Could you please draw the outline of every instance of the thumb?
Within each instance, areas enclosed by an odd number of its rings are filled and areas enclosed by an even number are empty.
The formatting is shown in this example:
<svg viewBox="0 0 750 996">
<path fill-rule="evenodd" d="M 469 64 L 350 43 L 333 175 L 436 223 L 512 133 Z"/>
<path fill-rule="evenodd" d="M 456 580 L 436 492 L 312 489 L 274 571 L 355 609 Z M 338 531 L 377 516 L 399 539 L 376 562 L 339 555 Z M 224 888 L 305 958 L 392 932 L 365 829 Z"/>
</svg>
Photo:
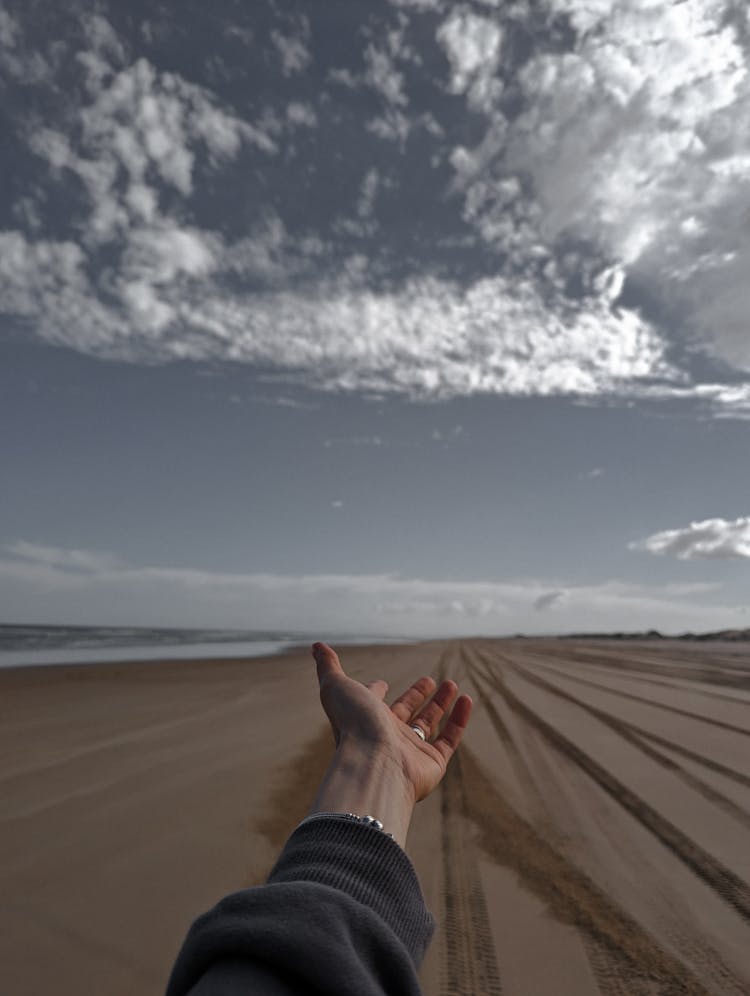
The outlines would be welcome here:
<svg viewBox="0 0 750 996">
<path fill-rule="evenodd" d="M 388 682 L 382 679 L 379 679 L 366 683 L 365 687 L 373 693 L 378 699 L 383 700 L 389 688 Z"/>
<path fill-rule="evenodd" d="M 329 676 L 338 675 L 344 675 L 344 670 L 335 651 L 325 643 L 318 642 L 312 645 L 312 653 L 316 663 L 317 673 L 319 684 L 322 685 L 324 680 Z"/>
</svg>

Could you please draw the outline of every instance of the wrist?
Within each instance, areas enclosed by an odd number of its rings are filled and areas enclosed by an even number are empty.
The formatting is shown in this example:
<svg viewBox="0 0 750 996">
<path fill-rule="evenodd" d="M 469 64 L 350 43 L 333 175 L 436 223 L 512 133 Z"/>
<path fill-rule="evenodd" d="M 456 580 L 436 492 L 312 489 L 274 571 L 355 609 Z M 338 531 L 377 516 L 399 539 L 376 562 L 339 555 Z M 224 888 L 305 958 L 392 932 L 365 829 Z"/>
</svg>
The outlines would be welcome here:
<svg viewBox="0 0 750 996">
<path fill-rule="evenodd" d="M 394 840 L 404 848 L 415 802 L 414 791 L 397 761 L 384 748 L 366 747 L 357 741 L 353 742 L 342 740 L 336 750 L 310 810 L 310 814 L 325 812 L 353 813 L 357 815 L 370 815 L 381 822 L 385 831 L 393 835 Z"/>
</svg>

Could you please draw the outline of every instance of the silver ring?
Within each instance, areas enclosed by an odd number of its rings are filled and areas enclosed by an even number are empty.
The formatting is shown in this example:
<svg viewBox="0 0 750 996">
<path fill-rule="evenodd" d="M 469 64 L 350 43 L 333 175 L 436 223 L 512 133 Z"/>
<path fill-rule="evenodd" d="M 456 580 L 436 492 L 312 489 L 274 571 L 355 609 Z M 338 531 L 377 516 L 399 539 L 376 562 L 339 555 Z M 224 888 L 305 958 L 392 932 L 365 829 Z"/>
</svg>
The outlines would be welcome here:
<svg viewBox="0 0 750 996">
<path fill-rule="evenodd" d="M 426 736 L 424 731 L 419 727 L 413 724 L 410 728 L 424 741 L 426 741 Z"/>
</svg>

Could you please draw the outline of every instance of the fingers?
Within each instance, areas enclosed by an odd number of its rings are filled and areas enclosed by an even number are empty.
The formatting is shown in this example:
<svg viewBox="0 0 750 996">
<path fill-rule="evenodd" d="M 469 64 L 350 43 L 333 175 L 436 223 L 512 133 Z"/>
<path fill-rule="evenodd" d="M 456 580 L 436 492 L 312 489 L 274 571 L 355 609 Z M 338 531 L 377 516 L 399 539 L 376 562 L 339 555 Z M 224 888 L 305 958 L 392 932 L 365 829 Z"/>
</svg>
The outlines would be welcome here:
<svg viewBox="0 0 750 996">
<path fill-rule="evenodd" d="M 448 719 L 439 735 L 431 744 L 443 755 L 446 764 L 458 746 L 469 721 L 473 703 L 469 695 L 462 695 L 453 703 L 459 688 L 453 680 L 448 679 L 441 684 L 431 701 L 415 716 L 406 720 L 411 725 L 418 725 L 425 733 L 429 741 L 431 735 L 439 726 L 447 713 Z"/>
<path fill-rule="evenodd" d="M 409 689 L 393 702 L 391 709 L 394 714 L 404 722 L 408 722 L 415 713 L 422 707 L 424 703 L 434 691 L 436 683 L 431 677 L 426 676 L 417 680 Z"/>
<path fill-rule="evenodd" d="M 320 642 L 316 642 L 312 647 L 312 653 L 316 662 L 317 674 L 320 685 L 326 678 L 333 675 L 345 673 L 336 653 L 331 647 L 324 643 Z"/>
<path fill-rule="evenodd" d="M 473 705 L 472 699 L 467 695 L 461 695 L 457 700 L 441 733 L 432 744 L 443 756 L 447 764 L 460 742 L 469 721 Z"/>
<path fill-rule="evenodd" d="M 458 687 L 456 683 L 450 679 L 442 682 L 432 700 L 414 720 L 416 724 L 423 728 L 428 738 L 438 726 L 457 693 Z"/>
<path fill-rule="evenodd" d="M 457 684 L 450 679 L 443 682 L 435 693 L 436 682 L 428 675 L 419 679 L 390 706 L 391 710 L 404 724 L 412 721 L 423 729 L 428 739 L 449 711 L 449 715 L 441 733 L 432 744 L 443 756 L 447 762 L 458 746 L 469 721 L 473 704 L 469 695 L 460 695 L 450 709 L 458 690 Z M 346 675 L 337 654 L 329 645 L 317 641 L 311 648 L 316 663 L 318 679 L 321 686 L 328 676 Z M 389 687 L 385 679 L 372 680 L 365 686 L 377 699 L 384 700 Z M 424 706 L 432 694 L 432 700 Z"/>
</svg>

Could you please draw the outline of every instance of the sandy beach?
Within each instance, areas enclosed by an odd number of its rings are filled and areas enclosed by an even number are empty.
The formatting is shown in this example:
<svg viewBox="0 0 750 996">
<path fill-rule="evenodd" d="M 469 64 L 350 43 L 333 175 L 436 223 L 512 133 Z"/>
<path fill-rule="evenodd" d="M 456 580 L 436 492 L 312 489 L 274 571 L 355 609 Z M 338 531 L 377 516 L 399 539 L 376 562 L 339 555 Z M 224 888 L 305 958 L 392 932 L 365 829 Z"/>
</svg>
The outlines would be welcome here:
<svg viewBox="0 0 750 996">
<path fill-rule="evenodd" d="M 383 676 L 391 685 L 388 702 L 421 673 L 453 678 L 476 702 L 469 730 L 440 789 L 416 808 L 407 847 L 439 929 L 420 972 L 424 994 L 490 994 L 548 996 L 695 994 L 740 996 L 750 991 L 750 650 L 733 644 L 518 639 L 465 641 L 345 648 L 341 656 L 348 673 L 363 681 Z M 306 813 L 334 744 L 319 702 L 314 664 L 305 650 L 274 658 L 25 668 L 0 671 L 0 941 L 1 991 L 9 996 L 160 995 L 191 920 L 231 890 L 262 883 L 291 829 Z"/>
</svg>

